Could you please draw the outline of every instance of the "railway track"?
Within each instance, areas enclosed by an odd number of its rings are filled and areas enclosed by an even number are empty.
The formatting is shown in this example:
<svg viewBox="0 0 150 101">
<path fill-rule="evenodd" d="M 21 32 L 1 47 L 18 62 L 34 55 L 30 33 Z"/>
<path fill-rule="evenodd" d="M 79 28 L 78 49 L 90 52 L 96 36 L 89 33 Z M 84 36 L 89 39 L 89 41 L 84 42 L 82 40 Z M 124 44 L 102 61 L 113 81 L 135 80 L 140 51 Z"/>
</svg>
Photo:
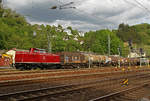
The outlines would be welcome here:
<svg viewBox="0 0 150 101">
<path fill-rule="evenodd" d="M 143 84 L 137 85 L 133 87 L 128 88 L 124 90 L 119 91 L 107 94 L 107 95 L 102 96 L 89 100 L 90 101 L 138 101 L 136 99 L 138 98 L 133 98 L 133 97 L 132 93 L 137 93 L 135 94 L 139 95 L 139 91 L 141 91 L 142 88 L 150 85 L 150 81 L 145 81 L 147 82 L 143 82 Z M 138 92 L 136 92 L 137 90 Z M 130 98 L 129 96 L 130 94 Z M 141 95 L 141 92 L 140 93 Z M 125 95 L 126 94 L 128 95 Z"/>
<path fill-rule="evenodd" d="M 144 78 L 146 79 L 150 77 L 150 75 L 148 74 L 142 74 L 140 75 L 132 75 L 124 77 L 120 77 L 106 78 L 105 79 L 91 82 L 87 82 L 74 84 L 60 85 L 62 86 L 50 87 L 41 89 L 31 90 L 15 92 L 14 93 L 2 94 L 0 96 L 0 101 L 15 101 L 13 100 L 18 101 L 32 101 L 30 100 L 35 101 L 41 99 L 47 98 L 52 99 L 57 96 L 62 96 L 68 94 L 81 93 L 86 91 L 86 92 L 91 89 L 95 86 L 97 86 L 97 84 L 100 84 L 102 87 L 107 85 L 108 88 L 111 85 L 113 85 L 117 83 L 117 85 L 120 81 L 121 80 L 125 78 L 129 78 L 134 80 L 134 81 L 138 79 L 142 79 Z"/>
<path fill-rule="evenodd" d="M 107 67 L 102 67 L 100 68 L 87 68 L 73 69 L 58 69 L 44 70 L 31 70 L 27 71 L 29 70 L 24 71 L 20 71 L 15 69 L 12 69 L 0 70 L 0 76 L 3 75 L 10 75 L 21 74 L 36 73 L 47 73 L 45 72 L 49 73 L 54 72 L 60 73 L 58 72 L 89 72 L 87 71 L 93 72 L 97 72 L 98 71 L 103 72 L 114 71 L 118 70 L 118 71 L 123 69 L 121 68 L 124 68 L 129 69 L 126 67 L 119 68 L 115 69 L 117 68 Z M 146 70 L 150 70 L 150 68 L 148 68 L 142 67 L 144 68 L 140 68 Z M 135 67 L 131 67 L 130 69 L 134 70 L 138 68 Z"/>
<path fill-rule="evenodd" d="M 80 90 L 87 89 L 85 88 L 77 87 L 84 84 L 75 84 L 73 85 L 65 85 L 54 87 L 47 88 L 34 90 L 28 91 L 19 92 L 7 94 L 1 95 L 0 96 L 1 101 L 7 101 L 12 100 L 19 101 L 32 100 L 36 99 L 40 97 L 53 96 L 64 93 L 66 93 Z M 23 96 L 25 97 L 22 97 Z"/>
<path fill-rule="evenodd" d="M 87 68 L 73 69 L 58 69 L 44 70 L 36 70 L 22 71 L 17 70 L 13 69 L 4 70 L 0 70 L 0 75 L 8 75 L 21 74 L 36 73 L 47 73 L 45 72 L 49 73 L 53 72 L 51 73 L 56 72 L 56 73 L 63 72 L 86 72 L 84 73 L 91 71 L 89 72 L 94 72 L 101 71 L 99 72 L 104 72 L 108 71 L 106 72 L 111 71 L 115 69 L 111 67 L 104 67 L 106 68 L 102 67 L 100 68 Z"/>
<path fill-rule="evenodd" d="M 0 88 L 9 87 L 15 86 L 16 87 L 20 85 L 29 85 L 35 83 L 35 84 L 37 83 L 48 82 L 52 81 L 52 82 L 56 80 L 65 80 L 69 78 L 70 80 L 72 79 L 76 79 L 85 78 L 83 79 L 88 80 L 88 77 L 92 76 L 96 76 L 97 78 L 102 79 L 94 82 L 94 83 L 99 82 L 109 82 L 109 83 L 104 84 L 103 86 L 108 85 L 108 88 L 110 83 L 110 82 L 108 81 L 113 81 L 113 83 L 111 83 L 111 85 L 114 84 L 122 79 L 127 78 L 133 78 L 135 79 L 136 77 L 143 78 L 150 78 L 149 69 L 142 69 L 133 71 L 122 72 L 123 75 L 119 77 L 120 76 L 115 77 L 115 73 L 116 74 L 118 75 L 120 71 L 114 72 L 114 74 L 111 74 L 111 72 L 108 72 L 112 75 L 107 76 L 105 75 L 103 79 L 101 78 L 99 78 L 102 73 L 93 73 L 82 75 L 69 75 L 59 76 L 51 77 L 37 78 L 29 79 L 15 80 L 11 80 L 7 82 L 1 82 L 0 87 Z M 41 99 L 46 97 L 47 96 L 51 96 L 66 95 L 67 91 L 70 94 L 75 93 L 79 94 L 83 92 L 87 92 L 94 86 L 81 87 L 80 88 L 81 84 L 75 84 L 77 85 L 72 84 L 70 85 L 62 85 L 66 87 L 60 88 L 49 87 L 49 88 L 43 88 L 44 91 L 39 92 L 41 89 L 37 89 L 38 92 L 36 92 L 36 90 L 33 90 L 31 91 L 36 93 L 30 93 L 31 90 L 21 91 L 13 93 L 8 93 L 13 95 L 9 95 L 8 95 L 10 99 L 6 99 L 5 98 L 7 98 L 6 95 L 6 94 L 2 94 L 1 93 L 2 100 L 3 98 L 5 99 L 3 100 L 2 101 L 6 101 L 27 100 L 29 99 L 27 98 L 34 99 Z M 45 90 L 48 89 L 51 88 L 50 92 Z M 84 85 L 88 85 L 88 83 L 84 83 Z M 53 93 L 52 89 L 55 90 Z M 2 96 L 5 95 L 5 96 L 6 97 L 2 97 Z M 15 93 L 18 95 L 14 95 Z M 89 82 L 92 83 L 93 85 L 93 82 Z M 0 97 L 0 101 L 1 101 L 1 98 Z M 110 76 L 114 75 L 113 76 L 113 77 Z M 54 99 L 54 97 L 51 98 Z M 144 73 L 139 73 L 142 72 Z M 66 86 L 71 86 L 69 87 Z M 58 91 L 60 92 L 55 92 Z M 53 95 L 48 95 L 51 94 Z M 71 72 L 73 72 L 72 70 Z M 59 71 L 58 73 L 60 73 Z M 106 74 L 105 72 L 104 74 Z M 59 87 L 58 85 L 57 87 Z M 60 87 L 62 87 L 61 85 Z M 22 91 L 22 95 L 21 93 Z M 72 96 L 71 94 L 70 96 Z M 20 99 L 21 98 L 23 99 Z"/>
<path fill-rule="evenodd" d="M 30 71 L 24 72 L 13 72 L 0 74 L 0 80 L 3 81 L 13 80 L 26 79 L 34 78 L 43 77 L 53 76 L 62 75 L 60 76 L 65 75 L 66 75 L 79 74 L 77 75 L 84 74 L 92 74 L 92 73 L 104 75 L 102 74 L 108 74 L 106 75 L 113 74 L 121 73 L 124 71 L 120 70 L 116 71 L 112 71 L 106 72 L 105 70 L 105 72 L 101 70 L 92 70 L 94 71 L 86 70 L 79 70 L 75 71 L 56 71 L 58 72 L 54 71 L 34 71 L 28 72 Z M 150 69 L 139 69 L 137 70 L 133 70 L 127 71 L 128 73 L 131 72 L 137 72 L 146 71 L 150 71 Z"/>
<path fill-rule="evenodd" d="M 81 79 L 85 79 L 86 80 L 90 78 L 92 79 L 93 78 L 100 78 L 100 79 L 112 77 L 110 76 L 114 75 L 112 76 L 124 75 L 128 74 L 129 75 L 134 75 L 131 73 L 135 73 L 135 74 L 139 72 L 140 74 L 140 71 L 136 72 L 138 71 L 129 71 L 125 73 L 126 72 L 122 72 L 118 71 L 116 72 L 100 73 L 99 72 L 97 73 L 81 74 L 77 74 L 67 75 L 68 74 L 63 75 L 55 76 L 57 75 L 53 76 L 53 75 L 49 77 L 50 76 L 46 76 L 42 77 L 42 75 L 40 78 L 39 74 L 37 79 L 37 77 L 35 78 L 31 78 L 31 74 L 30 76 L 29 74 L 28 77 L 30 77 L 30 78 L 26 78 L 22 79 L 19 74 L 19 78 L 21 79 L 15 80 L 8 80 L 0 81 L 0 88 L 6 87 L 10 86 L 8 87 L 20 85 L 24 85 L 36 83 L 46 82 L 50 82 L 54 81 L 55 83 L 55 81 L 64 80 Z M 149 72 L 145 72 L 145 74 L 149 74 Z M 143 75 L 142 73 L 141 75 Z"/>
<path fill-rule="evenodd" d="M 110 70 L 106 69 L 107 70 L 103 69 L 99 68 L 100 69 L 61 69 L 47 70 L 37 70 L 23 71 L 14 70 L 10 71 L 12 70 L 6 71 L 0 71 L 0 76 L 9 75 L 15 75 L 20 74 L 18 75 L 23 74 L 27 74 L 31 73 L 29 74 L 42 73 L 60 73 L 67 72 L 70 73 L 68 72 L 73 73 L 73 72 L 76 73 L 81 72 L 86 73 L 90 71 L 91 72 L 99 72 L 97 71 L 102 72 L 109 70 L 107 71 L 111 71 L 111 68 Z"/>
</svg>

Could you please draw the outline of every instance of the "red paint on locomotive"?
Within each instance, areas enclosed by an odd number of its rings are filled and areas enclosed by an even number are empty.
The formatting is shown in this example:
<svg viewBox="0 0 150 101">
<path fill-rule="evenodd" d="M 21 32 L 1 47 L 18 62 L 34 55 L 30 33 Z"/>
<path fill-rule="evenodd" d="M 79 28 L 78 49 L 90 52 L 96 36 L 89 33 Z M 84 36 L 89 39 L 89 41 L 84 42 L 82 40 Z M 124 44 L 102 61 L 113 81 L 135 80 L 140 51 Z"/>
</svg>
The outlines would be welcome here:
<svg viewBox="0 0 150 101">
<path fill-rule="evenodd" d="M 47 69 L 56 68 L 60 68 L 60 56 L 55 54 L 49 53 L 45 53 L 47 52 L 43 49 L 34 48 L 30 48 L 30 50 L 26 50 L 22 51 L 21 50 L 17 51 L 16 49 L 15 56 L 14 66 L 18 69 L 34 69 L 38 68 L 45 69 L 43 68 Z"/>
<path fill-rule="evenodd" d="M 15 63 L 46 63 L 55 64 L 59 64 L 60 62 L 60 56 L 55 54 L 47 53 L 43 50 L 42 49 L 32 48 L 28 51 L 16 51 L 15 59 Z"/>
</svg>

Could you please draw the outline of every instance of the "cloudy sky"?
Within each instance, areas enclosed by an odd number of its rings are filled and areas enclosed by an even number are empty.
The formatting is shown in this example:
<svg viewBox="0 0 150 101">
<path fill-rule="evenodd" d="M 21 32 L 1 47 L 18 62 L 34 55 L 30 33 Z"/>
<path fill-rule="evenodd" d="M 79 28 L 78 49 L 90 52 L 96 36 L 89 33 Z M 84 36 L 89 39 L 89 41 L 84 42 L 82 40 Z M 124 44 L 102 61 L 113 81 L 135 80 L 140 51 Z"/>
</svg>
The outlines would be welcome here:
<svg viewBox="0 0 150 101">
<path fill-rule="evenodd" d="M 5 7 L 7 7 L 11 8 L 17 12 L 20 13 L 25 16 L 28 21 L 32 24 L 43 24 L 56 25 L 60 24 L 64 27 L 71 26 L 75 29 L 82 31 L 96 30 L 105 28 L 114 29 L 112 28 L 117 28 L 119 24 L 124 22 L 124 23 L 132 25 L 142 23 L 150 23 L 150 0 L 3 0 Z M 67 4 L 71 2 L 75 2 L 72 4 L 64 7 L 67 8 L 69 9 L 49 9 L 54 6 L 60 7 L 58 6 L 62 5 Z M 76 9 L 70 8 L 68 7 L 76 7 Z"/>
</svg>

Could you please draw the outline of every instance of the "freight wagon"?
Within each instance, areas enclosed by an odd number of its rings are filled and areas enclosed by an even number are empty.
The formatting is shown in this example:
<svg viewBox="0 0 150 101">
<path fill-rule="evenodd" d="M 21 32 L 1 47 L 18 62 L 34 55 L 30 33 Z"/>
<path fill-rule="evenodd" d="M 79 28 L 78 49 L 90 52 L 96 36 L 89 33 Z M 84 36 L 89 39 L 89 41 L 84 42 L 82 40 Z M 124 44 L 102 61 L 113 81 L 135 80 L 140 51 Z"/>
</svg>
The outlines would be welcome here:
<svg viewBox="0 0 150 101">
<path fill-rule="evenodd" d="M 60 56 L 60 58 L 61 62 L 60 60 L 62 68 L 76 68 L 87 67 L 87 63 L 86 65 L 87 61 L 85 60 L 85 56 L 79 52 L 61 52 L 59 53 L 55 53 Z"/>
<path fill-rule="evenodd" d="M 62 68 L 82 68 L 95 67 L 106 66 L 106 64 L 109 64 L 111 59 L 110 59 L 106 56 L 102 55 L 98 55 L 93 53 L 77 52 L 62 52 L 58 53 L 55 54 L 58 54 L 60 56 L 61 64 Z"/>
</svg>

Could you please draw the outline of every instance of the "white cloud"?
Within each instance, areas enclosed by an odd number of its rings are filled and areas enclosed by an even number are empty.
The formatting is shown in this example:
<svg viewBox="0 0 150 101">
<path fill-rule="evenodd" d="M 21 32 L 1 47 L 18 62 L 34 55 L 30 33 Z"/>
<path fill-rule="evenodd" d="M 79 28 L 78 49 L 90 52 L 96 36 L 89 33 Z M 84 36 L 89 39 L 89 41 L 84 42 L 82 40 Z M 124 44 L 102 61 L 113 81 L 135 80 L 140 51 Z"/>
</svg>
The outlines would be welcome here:
<svg viewBox="0 0 150 101">
<path fill-rule="evenodd" d="M 50 1 L 48 0 L 4 0 L 4 3 L 6 3 L 8 7 L 15 8 L 26 7 L 24 6 L 34 5 L 35 2 L 35 4 L 38 3 L 42 3 Z"/>
<path fill-rule="evenodd" d="M 32 18 L 28 16 L 27 17 L 28 21 L 30 21 L 33 25 L 33 23 L 44 24 L 56 25 L 60 24 L 64 26 L 64 27 L 69 26 L 71 26 L 76 29 L 83 30 L 96 30 L 102 28 L 110 28 L 115 28 L 121 23 L 123 22 L 134 25 L 133 24 L 146 22 L 148 23 L 150 22 L 149 17 L 150 19 L 150 0 L 137 0 L 145 7 L 143 7 L 133 0 L 12 0 L 7 0 L 7 6 L 14 9 L 18 12 L 24 15 L 30 14 L 34 17 Z M 49 8 L 55 5 L 59 5 L 63 4 L 59 2 L 67 3 L 71 2 L 72 1 L 74 2 L 74 4 L 69 6 L 75 6 L 77 9 L 54 10 L 50 10 Z M 30 7 L 33 6 L 35 7 Z"/>
<path fill-rule="evenodd" d="M 7 0 L 7 5 L 11 7 L 16 6 L 24 6 L 28 4 L 29 2 L 29 0 Z"/>
<path fill-rule="evenodd" d="M 103 28 L 105 28 L 103 26 L 92 24 L 86 22 L 78 21 L 71 21 L 67 20 L 69 21 L 65 20 L 57 20 L 51 23 L 45 22 L 35 22 L 37 21 L 33 22 L 35 21 L 31 22 L 33 21 L 29 22 L 32 24 L 36 24 L 43 25 L 41 24 L 48 25 L 56 25 L 54 26 L 62 25 L 63 27 L 64 28 L 68 28 L 66 27 L 71 26 L 75 29 L 81 29 L 83 31 L 88 31 L 90 27 L 91 29 L 100 28 L 98 29 Z"/>
</svg>

